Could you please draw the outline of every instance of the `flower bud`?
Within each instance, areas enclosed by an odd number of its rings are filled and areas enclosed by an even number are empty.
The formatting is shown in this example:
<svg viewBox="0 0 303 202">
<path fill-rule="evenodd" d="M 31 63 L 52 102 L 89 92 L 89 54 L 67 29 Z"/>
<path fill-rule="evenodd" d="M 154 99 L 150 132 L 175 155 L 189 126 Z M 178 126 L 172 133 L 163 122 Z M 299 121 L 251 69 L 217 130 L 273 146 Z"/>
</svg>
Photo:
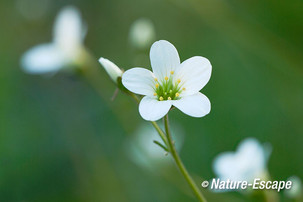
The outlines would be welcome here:
<svg viewBox="0 0 303 202">
<path fill-rule="evenodd" d="M 119 67 L 109 60 L 101 57 L 99 60 L 100 63 L 104 68 L 112 80 L 116 83 L 117 83 L 117 79 L 122 76 L 123 72 L 122 71 Z"/>
</svg>

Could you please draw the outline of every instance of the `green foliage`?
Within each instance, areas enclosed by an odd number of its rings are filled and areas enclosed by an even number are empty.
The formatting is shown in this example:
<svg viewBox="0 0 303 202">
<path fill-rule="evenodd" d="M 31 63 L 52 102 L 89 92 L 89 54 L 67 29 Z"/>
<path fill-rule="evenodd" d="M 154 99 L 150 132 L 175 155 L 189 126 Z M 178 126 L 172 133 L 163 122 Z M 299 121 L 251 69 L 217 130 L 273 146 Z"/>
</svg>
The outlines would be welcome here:
<svg viewBox="0 0 303 202">
<path fill-rule="evenodd" d="M 234 150 L 240 141 L 247 137 L 255 137 L 262 142 L 269 142 L 273 148 L 268 167 L 272 179 L 283 180 L 294 174 L 303 179 L 303 163 L 302 159 L 303 131 L 302 117 L 303 111 L 303 59 L 303 35 L 302 1 L 239 1 L 190 0 L 186 1 L 171 0 L 167 1 L 160 0 L 146 1 L 132 0 L 72 1 L 58 0 L 52 1 L 43 15 L 37 18 L 25 18 L 16 5 L 19 0 L 13 1 L 5 0 L 1 2 L 0 77 L 0 201 L 155 201 L 193 201 L 188 188 L 174 165 L 152 171 L 139 167 L 130 160 L 125 142 L 129 140 L 142 122 L 139 116 L 137 106 L 125 95 L 119 93 L 114 101 L 109 101 L 116 88 L 100 65 L 103 76 L 99 81 L 103 94 L 101 99 L 87 82 L 79 76 L 60 72 L 52 77 L 27 75 L 21 71 L 19 59 L 23 53 L 31 47 L 51 40 L 53 20 L 61 7 L 72 3 L 79 8 L 88 27 L 88 33 L 84 44 L 96 57 L 103 56 L 112 60 L 120 67 L 127 69 L 137 66 L 150 67 L 148 51 L 134 51 L 128 41 L 129 29 L 133 21 L 141 17 L 149 18 L 155 25 L 157 40 L 164 39 L 173 43 L 179 51 L 182 61 L 194 55 L 200 55 L 206 57 L 212 62 L 213 70 L 211 80 L 203 90 L 212 103 L 212 112 L 204 118 L 198 119 L 185 116 L 177 110 L 170 112 L 171 122 L 181 126 L 185 134 L 185 139 L 181 154 L 187 168 L 196 176 L 197 182 L 214 177 L 212 170 L 212 162 L 214 157 L 221 152 Z M 204 191 L 209 201 L 257 201 L 239 193 L 222 193 L 216 194 Z M 31 8 L 27 12 L 34 14 L 36 8 Z"/>
</svg>

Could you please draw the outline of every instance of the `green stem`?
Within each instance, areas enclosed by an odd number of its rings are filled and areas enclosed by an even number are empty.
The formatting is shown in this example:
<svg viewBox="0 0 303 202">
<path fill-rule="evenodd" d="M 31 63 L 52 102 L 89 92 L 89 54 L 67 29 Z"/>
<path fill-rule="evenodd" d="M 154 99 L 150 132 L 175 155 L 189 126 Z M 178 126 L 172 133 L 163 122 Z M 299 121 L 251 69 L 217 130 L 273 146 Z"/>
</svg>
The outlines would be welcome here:
<svg viewBox="0 0 303 202">
<path fill-rule="evenodd" d="M 157 145 L 159 146 L 167 152 L 168 152 L 168 149 L 163 145 L 159 142 L 155 140 L 153 142 Z"/>
<path fill-rule="evenodd" d="M 130 96 L 137 102 L 138 105 L 140 102 L 140 98 L 139 100 L 138 96 L 134 95 L 136 94 L 130 92 L 130 94 L 129 92 Z"/>
<path fill-rule="evenodd" d="M 198 187 L 193 180 L 186 169 L 181 159 L 176 150 L 174 143 L 172 139 L 171 133 L 169 127 L 169 125 L 168 114 L 164 117 L 165 129 L 169 146 L 169 148 L 170 152 L 176 163 L 176 164 L 184 177 L 191 188 L 198 199 L 198 200 L 202 202 L 206 202 L 206 200 L 200 191 Z"/>
<path fill-rule="evenodd" d="M 168 142 L 165 134 L 159 126 L 155 121 L 151 121 L 152 124 L 157 131 L 165 145 L 166 145 L 167 148 L 168 146 Z"/>
</svg>

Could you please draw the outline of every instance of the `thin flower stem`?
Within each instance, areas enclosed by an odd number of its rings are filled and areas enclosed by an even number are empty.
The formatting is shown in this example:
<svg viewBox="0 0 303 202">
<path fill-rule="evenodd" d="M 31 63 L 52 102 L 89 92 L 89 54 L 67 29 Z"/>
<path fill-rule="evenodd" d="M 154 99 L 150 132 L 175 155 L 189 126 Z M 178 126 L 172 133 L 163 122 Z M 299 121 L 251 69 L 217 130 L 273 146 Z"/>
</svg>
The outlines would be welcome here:
<svg viewBox="0 0 303 202">
<path fill-rule="evenodd" d="M 157 131 L 165 145 L 166 145 L 167 149 L 169 147 L 168 142 L 168 141 L 165 134 L 159 126 L 155 121 L 151 121 L 152 124 Z"/>
<path fill-rule="evenodd" d="M 186 169 L 179 155 L 176 150 L 174 143 L 172 139 L 171 132 L 170 133 L 169 123 L 168 114 L 164 117 L 165 129 L 166 133 L 170 152 L 176 163 L 176 164 L 184 177 L 191 188 L 198 199 L 198 200 L 202 202 L 206 202 L 206 200 L 193 180 Z"/>
<path fill-rule="evenodd" d="M 153 142 L 157 145 L 159 146 L 167 152 L 168 152 L 168 149 L 163 145 L 159 142 L 155 140 Z"/>
<path fill-rule="evenodd" d="M 130 96 L 137 102 L 138 105 L 140 102 L 140 98 L 139 100 L 138 96 L 134 95 L 136 94 L 130 92 L 130 94 L 129 92 Z"/>
</svg>

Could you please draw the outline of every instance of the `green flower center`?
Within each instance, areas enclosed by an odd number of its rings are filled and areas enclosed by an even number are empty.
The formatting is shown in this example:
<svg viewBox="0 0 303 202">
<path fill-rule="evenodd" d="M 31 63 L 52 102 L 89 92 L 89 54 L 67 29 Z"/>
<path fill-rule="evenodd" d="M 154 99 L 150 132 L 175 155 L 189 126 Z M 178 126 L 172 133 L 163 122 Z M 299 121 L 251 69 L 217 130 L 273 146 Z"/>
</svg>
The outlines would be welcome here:
<svg viewBox="0 0 303 202">
<path fill-rule="evenodd" d="M 173 80 L 173 76 L 174 72 L 173 71 L 169 73 L 172 74 L 168 77 L 166 76 L 163 81 L 160 81 L 160 83 L 156 77 L 155 80 L 155 84 L 154 89 L 155 91 L 154 96 L 157 96 L 157 98 L 159 101 L 170 100 L 176 100 L 180 99 L 179 95 L 180 97 L 181 92 L 187 90 L 184 88 L 182 88 L 181 79 L 176 79 L 178 80 L 174 82 Z"/>
</svg>

